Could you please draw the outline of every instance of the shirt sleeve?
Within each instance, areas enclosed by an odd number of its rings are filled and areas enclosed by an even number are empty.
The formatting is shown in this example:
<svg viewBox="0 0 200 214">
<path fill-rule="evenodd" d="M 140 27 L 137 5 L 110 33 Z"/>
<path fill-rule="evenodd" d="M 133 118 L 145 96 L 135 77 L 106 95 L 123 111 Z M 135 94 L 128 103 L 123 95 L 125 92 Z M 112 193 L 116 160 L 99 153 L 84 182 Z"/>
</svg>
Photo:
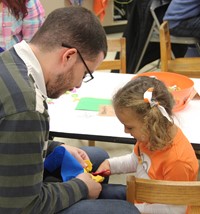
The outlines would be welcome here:
<svg viewBox="0 0 200 214">
<path fill-rule="evenodd" d="M 28 14 L 26 17 L 24 17 L 22 24 L 22 32 L 23 40 L 29 42 L 33 36 L 37 31 L 43 23 L 44 22 L 45 14 L 44 9 L 42 5 L 39 0 L 31 0 L 27 2 L 27 6 Z"/>
<path fill-rule="evenodd" d="M 50 140 L 48 142 L 47 152 L 46 156 L 47 156 L 51 153 L 53 152 L 56 147 L 61 145 L 64 144 L 64 143 L 56 141 Z"/>
<path fill-rule="evenodd" d="M 14 114 L 1 118 L 0 123 L 0 191 L 0 213 L 35 213 L 39 214 L 50 213 L 55 213 L 72 205 L 80 200 L 88 197 L 88 190 L 86 184 L 79 179 L 75 178 L 67 182 L 47 183 L 43 182 L 44 157 L 43 157 L 45 146 L 45 141 L 48 142 L 48 134 L 49 124 L 47 118 L 42 114 L 36 111 L 25 111 L 25 112 Z"/>
<path fill-rule="evenodd" d="M 133 153 L 125 155 L 124 156 L 116 157 L 108 159 L 108 160 L 110 164 L 111 170 L 111 174 L 115 174 L 126 173 L 135 172 L 137 168 L 138 162 L 137 156 Z"/>
<path fill-rule="evenodd" d="M 188 206 L 173 205 L 157 204 L 152 204 L 143 203 L 139 204 L 135 204 L 135 205 L 141 213 L 142 214 L 181 214 L 186 213 L 187 207 Z"/>
</svg>

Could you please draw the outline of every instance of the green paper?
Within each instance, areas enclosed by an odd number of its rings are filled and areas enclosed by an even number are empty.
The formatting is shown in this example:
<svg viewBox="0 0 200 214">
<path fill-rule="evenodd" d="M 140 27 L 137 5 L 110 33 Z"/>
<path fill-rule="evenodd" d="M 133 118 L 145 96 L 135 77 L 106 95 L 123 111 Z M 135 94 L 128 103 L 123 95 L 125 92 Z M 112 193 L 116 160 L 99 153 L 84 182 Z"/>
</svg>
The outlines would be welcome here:
<svg viewBox="0 0 200 214">
<path fill-rule="evenodd" d="M 92 98 L 89 97 L 84 97 L 79 100 L 79 102 L 76 107 L 76 110 L 80 110 L 95 111 L 99 111 L 100 106 L 105 105 L 111 105 L 111 100 L 109 99 Z"/>
</svg>

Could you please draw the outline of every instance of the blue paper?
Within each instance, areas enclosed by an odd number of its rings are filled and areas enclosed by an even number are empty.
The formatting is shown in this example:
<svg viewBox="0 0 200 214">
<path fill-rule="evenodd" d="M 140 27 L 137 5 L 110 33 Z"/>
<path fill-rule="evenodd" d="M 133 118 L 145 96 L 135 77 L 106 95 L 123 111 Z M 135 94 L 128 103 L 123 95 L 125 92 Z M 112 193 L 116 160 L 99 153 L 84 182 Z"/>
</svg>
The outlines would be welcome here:
<svg viewBox="0 0 200 214">
<path fill-rule="evenodd" d="M 55 171 L 56 169 L 61 168 L 61 176 L 63 181 L 67 181 L 71 179 L 84 172 L 84 170 L 80 163 L 62 146 L 59 146 L 54 149 L 54 151 L 49 155 L 48 155 L 44 162 L 44 168 L 50 172 L 51 173 Z"/>
</svg>

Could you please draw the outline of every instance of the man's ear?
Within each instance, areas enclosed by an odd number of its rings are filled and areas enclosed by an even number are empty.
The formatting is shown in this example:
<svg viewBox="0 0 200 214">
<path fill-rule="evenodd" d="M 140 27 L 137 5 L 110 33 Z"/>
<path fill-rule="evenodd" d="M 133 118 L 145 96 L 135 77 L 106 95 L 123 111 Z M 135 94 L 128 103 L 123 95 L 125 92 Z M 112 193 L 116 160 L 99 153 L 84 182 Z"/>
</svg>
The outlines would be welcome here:
<svg viewBox="0 0 200 214">
<path fill-rule="evenodd" d="M 71 48 L 69 49 L 68 49 L 64 52 L 62 56 L 62 60 L 64 64 L 67 63 L 69 63 L 70 60 L 72 64 L 73 63 L 76 61 L 77 55 L 77 50 L 75 48 Z"/>
</svg>

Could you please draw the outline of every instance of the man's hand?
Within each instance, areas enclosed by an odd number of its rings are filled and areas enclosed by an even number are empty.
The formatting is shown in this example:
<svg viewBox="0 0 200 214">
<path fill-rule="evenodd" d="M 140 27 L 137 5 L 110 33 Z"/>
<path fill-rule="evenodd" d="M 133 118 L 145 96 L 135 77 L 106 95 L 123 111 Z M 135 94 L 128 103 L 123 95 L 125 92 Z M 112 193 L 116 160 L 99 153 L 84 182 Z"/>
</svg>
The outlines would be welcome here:
<svg viewBox="0 0 200 214">
<path fill-rule="evenodd" d="M 89 160 L 89 158 L 85 151 L 82 150 L 78 148 L 71 146 L 67 146 L 69 145 L 62 144 L 61 146 L 65 147 L 65 149 L 75 157 L 82 166 L 83 168 L 87 167 L 87 165 L 84 160 Z"/>
<path fill-rule="evenodd" d="M 89 194 L 88 193 L 88 198 L 90 199 L 94 199 L 98 198 L 99 195 L 102 189 L 101 184 L 97 182 L 92 179 L 92 175 L 88 173 L 83 173 L 79 174 L 76 178 L 77 178 L 81 180 L 87 185 Z"/>
</svg>

